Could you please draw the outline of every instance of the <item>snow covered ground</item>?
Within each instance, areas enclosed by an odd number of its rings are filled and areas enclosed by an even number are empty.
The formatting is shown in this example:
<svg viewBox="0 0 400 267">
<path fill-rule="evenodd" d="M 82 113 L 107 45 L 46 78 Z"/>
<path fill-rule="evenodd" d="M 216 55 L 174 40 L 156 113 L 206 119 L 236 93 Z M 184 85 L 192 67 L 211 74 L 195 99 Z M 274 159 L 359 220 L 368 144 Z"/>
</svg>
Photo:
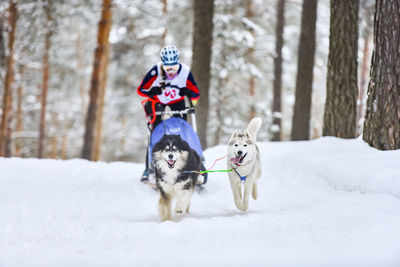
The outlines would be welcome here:
<svg viewBox="0 0 400 267">
<path fill-rule="evenodd" d="M 262 154 L 263 174 L 259 182 L 259 197 L 257 201 L 251 200 L 249 212 L 236 211 L 226 174 L 210 174 L 209 181 L 204 191 L 193 195 L 191 214 L 178 221 L 160 223 L 157 212 L 158 193 L 149 187 L 140 184 L 139 177 L 144 168 L 143 164 L 127 163 L 94 163 L 81 160 L 62 161 L 14 158 L 10 159 L 0 158 L 0 267 L 17 266 L 185 266 L 340 266 L 400 266 L 400 151 L 377 151 L 367 146 L 361 139 L 351 140 L 342 140 L 334 138 L 323 138 L 312 141 L 301 142 L 263 143 L 259 145 Z M 205 153 L 208 168 L 218 157 L 225 155 L 226 146 L 209 148 Z M 217 164 L 215 170 L 227 168 L 223 160 Z"/>
</svg>

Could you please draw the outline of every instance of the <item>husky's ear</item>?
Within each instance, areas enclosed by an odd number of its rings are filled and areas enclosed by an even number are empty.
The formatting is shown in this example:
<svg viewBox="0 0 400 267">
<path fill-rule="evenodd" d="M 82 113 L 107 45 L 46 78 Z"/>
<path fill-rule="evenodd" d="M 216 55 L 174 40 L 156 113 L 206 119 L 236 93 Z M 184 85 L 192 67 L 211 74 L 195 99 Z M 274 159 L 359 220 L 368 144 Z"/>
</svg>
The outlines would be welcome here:
<svg viewBox="0 0 400 267">
<path fill-rule="evenodd" d="M 230 136 L 230 140 L 231 140 L 236 137 L 240 135 L 241 134 L 240 131 L 241 130 L 235 129 L 231 137 Z"/>
<path fill-rule="evenodd" d="M 252 143 L 254 143 L 254 139 L 250 133 L 248 133 L 250 132 L 246 130 L 244 134 L 244 136 L 250 140 L 251 140 Z"/>
</svg>

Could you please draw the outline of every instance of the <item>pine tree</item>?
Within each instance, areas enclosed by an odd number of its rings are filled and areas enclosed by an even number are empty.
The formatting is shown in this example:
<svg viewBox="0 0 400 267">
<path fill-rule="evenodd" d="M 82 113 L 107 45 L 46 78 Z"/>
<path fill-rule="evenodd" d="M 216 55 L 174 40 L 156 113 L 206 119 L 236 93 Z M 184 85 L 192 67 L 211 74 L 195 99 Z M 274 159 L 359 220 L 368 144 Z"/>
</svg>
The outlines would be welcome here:
<svg viewBox="0 0 400 267">
<path fill-rule="evenodd" d="M 1 16 L 0 19 L 0 69 L 4 69 L 6 64 L 6 60 L 5 45 L 5 41 L 3 33 L 5 29 L 4 21 Z"/>
<path fill-rule="evenodd" d="M 292 140 L 308 140 L 310 133 L 311 104 L 312 100 L 312 92 L 313 72 L 315 52 L 315 32 L 317 12 L 317 0 L 304 0 L 303 5 L 300 40 L 299 45 L 299 54 L 297 71 L 296 86 L 295 101 L 291 136 Z"/>
<path fill-rule="evenodd" d="M 284 21 L 284 16 L 285 4 L 286 0 L 279 0 L 277 4 L 277 10 L 276 33 L 276 41 L 274 63 L 274 81 L 273 88 L 274 86 L 273 97 L 273 110 L 272 137 L 271 141 L 281 141 L 281 132 L 282 128 L 281 117 L 282 112 L 281 108 L 282 74 L 282 51 L 283 43 Z"/>
<path fill-rule="evenodd" d="M 207 143 L 206 139 L 207 135 L 207 125 L 209 113 L 209 100 L 210 68 L 213 24 L 214 0 L 194 0 L 194 23 L 193 44 L 193 48 L 192 71 L 195 79 L 200 90 L 200 94 L 201 94 L 198 105 L 197 120 L 198 124 L 198 134 L 203 148 L 207 148 Z"/>
<path fill-rule="evenodd" d="M 98 162 L 101 158 L 101 151 L 103 132 L 103 120 L 105 101 L 106 90 L 107 80 L 107 67 L 109 60 L 110 44 L 106 44 L 105 61 L 102 67 L 100 76 L 101 78 L 99 93 L 98 106 L 96 118 L 95 133 L 94 149 L 94 153 L 93 160 Z"/>
<path fill-rule="evenodd" d="M 90 100 L 87 114 L 86 119 L 84 141 L 84 145 L 82 151 L 82 158 L 89 160 L 93 160 L 94 146 L 94 134 L 97 114 L 99 93 L 102 77 L 100 77 L 101 71 L 103 68 L 103 64 L 105 64 L 106 48 L 108 41 L 110 29 L 111 21 L 111 4 L 112 0 L 103 0 L 103 2 L 101 18 L 98 25 L 97 47 L 95 50 L 94 61 L 92 73 L 91 84 L 89 95 L 90 95 Z M 105 68 L 103 72 L 105 74 Z"/>
<path fill-rule="evenodd" d="M 23 129 L 23 109 L 22 105 L 23 99 L 23 84 L 24 70 L 25 66 L 21 65 L 19 67 L 20 82 L 17 91 L 17 104 L 16 119 L 16 123 L 15 132 L 17 133 L 21 133 Z M 21 144 L 16 143 L 15 146 L 14 156 L 20 156 L 22 148 Z"/>
<path fill-rule="evenodd" d="M 400 149 L 400 49 L 400 1 L 391 1 L 377 0 L 375 9 L 374 30 L 374 49 L 372 59 L 370 80 L 368 88 L 368 96 L 364 126 L 363 138 L 369 145 L 381 150 L 387 150 Z"/>
<path fill-rule="evenodd" d="M 358 30 L 359 1 L 357 0 L 351 1 L 331 1 L 330 32 L 330 39 L 327 78 L 327 93 L 325 107 L 323 133 L 324 136 L 334 136 L 344 138 L 355 138 L 356 134 L 357 106 L 358 90 L 357 76 Z"/>
<path fill-rule="evenodd" d="M 50 66 L 49 61 L 49 57 L 51 45 L 51 41 L 52 31 L 51 27 L 52 19 L 52 5 L 51 1 L 49 1 L 44 3 L 44 7 L 46 18 L 46 27 L 44 51 L 43 60 L 43 80 L 41 100 L 41 107 L 40 116 L 39 131 L 38 154 L 38 158 L 42 158 L 44 153 L 44 145 L 45 131 L 46 119 L 47 99 L 49 79 Z"/>
<path fill-rule="evenodd" d="M 16 30 L 17 23 L 18 9 L 17 1 L 10 0 L 9 5 L 9 15 L 8 20 L 9 24 L 8 37 L 8 56 L 6 65 L 6 76 L 4 80 L 3 110 L 2 115 L 0 133 L 0 156 L 4 156 L 9 157 L 11 156 L 11 127 L 10 129 L 12 106 L 12 89 L 14 77 L 14 46 Z"/>
</svg>

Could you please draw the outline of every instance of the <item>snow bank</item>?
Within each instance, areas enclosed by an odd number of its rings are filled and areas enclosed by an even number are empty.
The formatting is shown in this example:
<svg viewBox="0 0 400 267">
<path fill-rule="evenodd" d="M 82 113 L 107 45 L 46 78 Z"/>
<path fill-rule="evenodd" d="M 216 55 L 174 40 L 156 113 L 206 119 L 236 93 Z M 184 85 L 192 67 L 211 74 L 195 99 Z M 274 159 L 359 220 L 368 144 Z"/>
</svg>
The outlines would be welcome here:
<svg viewBox="0 0 400 267">
<path fill-rule="evenodd" d="M 323 138 L 307 142 L 262 143 L 259 146 L 262 154 L 263 174 L 259 183 L 259 200 L 251 201 L 249 211 L 244 213 L 235 209 L 227 175 L 222 173 L 211 173 L 205 190 L 193 196 L 191 214 L 183 218 L 175 218 L 173 222 L 160 223 L 157 213 L 158 194 L 152 189 L 139 183 L 139 178 L 144 165 L 131 163 L 94 163 L 81 160 L 46 160 L 13 158 L 9 159 L 0 158 L 0 266 L 218 266 L 400 266 L 400 167 L 399 163 L 400 151 L 378 151 L 369 147 L 360 140 L 342 140 L 334 138 Z M 207 166 L 211 166 L 215 159 L 225 155 L 226 146 L 209 148 L 205 153 Z M 214 169 L 226 169 L 225 162 L 219 161 Z"/>
<path fill-rule="evenodd" d="M 357 191 L 361 193 L 375 193 L 388 194 L 400 198 L 400 150 L 394 151 L 380 151 L 368 146 L 361 138 L 354 140 L 348 140 L 329 137 L 325 137 L 309 142 L 297 142 L 294 147 L 292 142 L 281 144 L 283 147 L 288 146 L 285 158 L 290 161 L 292 166 L 297 165 L 299 169 L 306 170 L 325 180 L 330 185 L 338 190 L 351 191 Z M 267 148 L 270 145 L 266 144 Z"/>
</svg>

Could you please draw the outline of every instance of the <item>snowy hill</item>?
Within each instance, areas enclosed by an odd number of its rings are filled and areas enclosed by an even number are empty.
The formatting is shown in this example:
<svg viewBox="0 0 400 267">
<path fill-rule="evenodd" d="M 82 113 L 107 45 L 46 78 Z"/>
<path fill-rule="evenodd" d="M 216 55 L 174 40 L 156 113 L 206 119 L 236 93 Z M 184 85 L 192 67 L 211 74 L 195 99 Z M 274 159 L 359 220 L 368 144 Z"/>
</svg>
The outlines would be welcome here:
<svg viewBox="0 0 400 267">
<path fill-rule="evenodd" d="M 176 266 L 400 266 L 400 151 L 378 151 L 369 147 L 360 140 L 341 140 L 334 138 L 323 138 L 313 141 L 301 142 L 263 143 L 259 145 L 262 154 L 263 174 L 259 183 L 259 197 L 257 201 L 251 200 L 249 211 L 245 213 L 236 210 L 226 174 L 210 174 L 209 181 L 204 192 L 193 194 L 191 213 L 181 220 L 160 223 L 157 213 L 158 195 L 152 188 L 140 184 L 139 179 L 144 165 L 131 163 L 94 163 L 81 160 L 62 161 L 12 158 L 0 160 L 0 266 Z M 206 150 L 207 167 L 212 165 L 215 159 L 225 155 L 226 146 L 219 146 Z M 215 169 L 227 168 L 223 160 L 217 163 Z"/>
</svg>

